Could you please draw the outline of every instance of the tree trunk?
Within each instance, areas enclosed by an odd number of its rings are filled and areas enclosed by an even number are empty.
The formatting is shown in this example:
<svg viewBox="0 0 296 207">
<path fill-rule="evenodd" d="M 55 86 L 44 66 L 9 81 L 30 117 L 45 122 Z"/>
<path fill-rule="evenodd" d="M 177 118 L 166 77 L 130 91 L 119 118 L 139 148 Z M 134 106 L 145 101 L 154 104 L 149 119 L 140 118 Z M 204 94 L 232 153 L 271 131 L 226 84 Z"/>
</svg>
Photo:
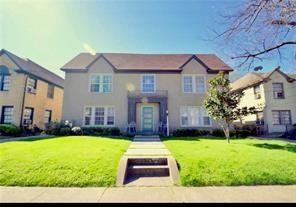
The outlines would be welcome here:
<svg viewBox="0 0 296 207">
<path fill-rule="evenodd" d="M 230 143 L 230 136 L 229 123 L 227 123 L 226 126 L 225 132 L 225 136 L 227 140 L 228 143 Z"/>
</svg>

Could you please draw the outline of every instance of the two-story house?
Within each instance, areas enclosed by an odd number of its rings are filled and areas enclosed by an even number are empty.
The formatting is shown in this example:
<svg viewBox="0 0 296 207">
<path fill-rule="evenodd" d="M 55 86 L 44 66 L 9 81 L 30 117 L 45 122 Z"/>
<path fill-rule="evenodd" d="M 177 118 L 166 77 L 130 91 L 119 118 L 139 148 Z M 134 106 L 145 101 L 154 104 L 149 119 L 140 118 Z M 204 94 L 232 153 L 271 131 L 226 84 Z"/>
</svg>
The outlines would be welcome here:
<svg viewBox="0 0 296 207">
<path fill-rule="evenodd" d="M 261 125 L 266 133 L 282 132 L 291 129 L 292 125 L 296 123 L 296 82 L 295 75 L 286 74 L 278 68 L 266 73 L 257 73 L 253 72 L 245 75 L 232 83 L 232 91 L 243 91 L 244 94 L 240 101 L 240 107 L 250 107 L 255 106 L 259 112 L 256 114 L 251 114 L 241 118 L 240 123 L 248 125 Z"/>
<path fill-rule="evenodd" d="M 160 126 L 167 124 L 167 117 L 169 122 L 169 129 L 174 130 L 180 128 L 190 128 L 209 129 L 216 128 L 216 124 L 210 119 L 202 105 L 208 86 L 208 80 L 216 76 L 219 71 L 224 71 L 228 73 L 233 70 L 214 54 L 131 54 L 107 53 L 99 54 L 81 53 L 64 65 L 61 70 L 65 71 L 65 89 L 63 111 L 63 119 L 71 121 L 76 125 L 85 126 L 115 126 L 125 131 L 128 125 L 132 123 L 135 125 L 138 133 L 157 133 Z"/>
<path fill-rule="evenodd" d="M 10 52 L 4 49 L 3 48 L 0 52 L 0 120 L 2 124 L 14 124 L 20 126 L 29 126 L 34 124 L 40 128 L 43 128 L 45 124 L 51 121 L 57 121 L 61 120 L 63 95 L 64 79 L 44 68 L 31 60 L 21 58 Z"/>
</svg>

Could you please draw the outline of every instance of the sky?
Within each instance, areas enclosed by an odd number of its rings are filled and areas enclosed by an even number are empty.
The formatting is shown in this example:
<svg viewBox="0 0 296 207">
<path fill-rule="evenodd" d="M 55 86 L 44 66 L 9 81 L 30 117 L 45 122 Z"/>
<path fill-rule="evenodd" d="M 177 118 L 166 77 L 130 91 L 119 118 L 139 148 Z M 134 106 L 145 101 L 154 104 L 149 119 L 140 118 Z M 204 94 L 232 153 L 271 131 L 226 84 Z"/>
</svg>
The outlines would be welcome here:
<svg viewBox="0 0 296 207">
<path fill-rule="evenodd" d="M 236 74 L 247 73 L 246 69 L 234 67 L 237 66 L 221 48 L 208 39 L 214 36 L 212 32 L 213 27 L 219 27 L 217 21 L 221 13 L 229 12 L 236 9 L 236 5 L 240 1 L 232 0 L 136 0 L 0 0 L 0 21 L 1 25 L 0 32 L 0 48 L 4 48 L 23 58 L 29 58 L 64 78 L 64 73 L 59 69 L 66 63 L 80 52 L 85 52 L 86 46 L 97 52 L 144 53 L 178 53 L 182 54 L 214 53 L 236 70 Z M 273 60 L 263 62 L 264 71 L 270 70 L 278 66 L 280 62 Z M 290 73 L 291 66 L 286 64 L 283 69 Z"/>
</svg>

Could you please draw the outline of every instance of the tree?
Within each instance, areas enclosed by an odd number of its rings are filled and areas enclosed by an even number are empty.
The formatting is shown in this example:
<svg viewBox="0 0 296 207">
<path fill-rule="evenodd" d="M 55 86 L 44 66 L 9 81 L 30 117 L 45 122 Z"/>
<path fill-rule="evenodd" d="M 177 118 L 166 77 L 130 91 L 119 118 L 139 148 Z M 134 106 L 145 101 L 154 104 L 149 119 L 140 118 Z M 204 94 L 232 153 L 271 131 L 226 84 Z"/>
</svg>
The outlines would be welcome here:
<svg viewBox="0 0 296 207">
<path fill-rule="evenodd" d="M 229 144 L 230 140 L 230 127 L 234 120 L 236 120 L 242 116 L 244 116 L 250 113 L 256 113 L 255 107 L 251 107 L 249 108 L 245 107 L 243 108 L 239 108 L 239 103 L 240 99 L 243 95 L 243 92 L 235 92 L 231 91 L 230 82 L 228 78 L 226 77 L 224 72 L 220 72 L 217 76 L 210 80 L 209 81 L 210 86 L 203 104 L 207 111 L 210 117 L 214 119 L 221 127 L 224 132 L 226 138 Z"/>
<path fill-rule="evenodd" d="M 215 40 L 224 43 L 222 44 L 231 50 L 225 52 L 230 54 L 231 58 L 239 61 L 238 67 L 248 66 L 248 68 L 253 67 L 254 61 L 257 60 L 261 61 L 264 59 L 271 57 L 276 57 L 280 60 L 295 61 L 296 64 L 296 0 L 245 0 L 244 3 L 239 3 L 238 7 L 233 12 L 230 8 L 230 14 L 222 14 L 222 19 L 221 23 L 223 29 L 219 31 L 215 30 Z"/>
</svg>

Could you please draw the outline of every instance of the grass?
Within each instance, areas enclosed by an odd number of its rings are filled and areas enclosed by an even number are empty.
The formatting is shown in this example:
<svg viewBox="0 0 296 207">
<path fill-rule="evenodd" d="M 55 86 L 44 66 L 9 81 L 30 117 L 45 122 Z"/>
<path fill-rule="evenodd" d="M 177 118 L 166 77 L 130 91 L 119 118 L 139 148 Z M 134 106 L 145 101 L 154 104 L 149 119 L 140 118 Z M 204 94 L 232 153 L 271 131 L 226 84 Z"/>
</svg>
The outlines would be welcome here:
<svg viewBox="0 0 296 207">
<path fill-rule="evenodd" d="M 176 159 L 180 168 L 181 183 L 185 186 L 204 186 L 221 185 L 225 186 L 238 185 L 259 185 L 292 184 L 296 184 L 296 144 L 283 141 L 276 141 L 249 139 L 240 139 L 232 140 L 228 145 L 225 139 L 211 138 L 178 138 L 169 138 L 164 140 L 165 144 L 169 149 Z"/>
<path fill-rule="evenodd" d="M 117 169 L 120 158 L 127 148 L 130 142 L 127 138 L 108 138 L 83 136 L 71 137 L 43 138 L 37 139 L 29 139 L 18 141 L 8 142 L 0 144 L 0 186 L 58 186 L 62 187 L 69 186 L 75 186 L 79 187 L 90 186 L 111 186 L 115 184 Z"/>
</svg>

